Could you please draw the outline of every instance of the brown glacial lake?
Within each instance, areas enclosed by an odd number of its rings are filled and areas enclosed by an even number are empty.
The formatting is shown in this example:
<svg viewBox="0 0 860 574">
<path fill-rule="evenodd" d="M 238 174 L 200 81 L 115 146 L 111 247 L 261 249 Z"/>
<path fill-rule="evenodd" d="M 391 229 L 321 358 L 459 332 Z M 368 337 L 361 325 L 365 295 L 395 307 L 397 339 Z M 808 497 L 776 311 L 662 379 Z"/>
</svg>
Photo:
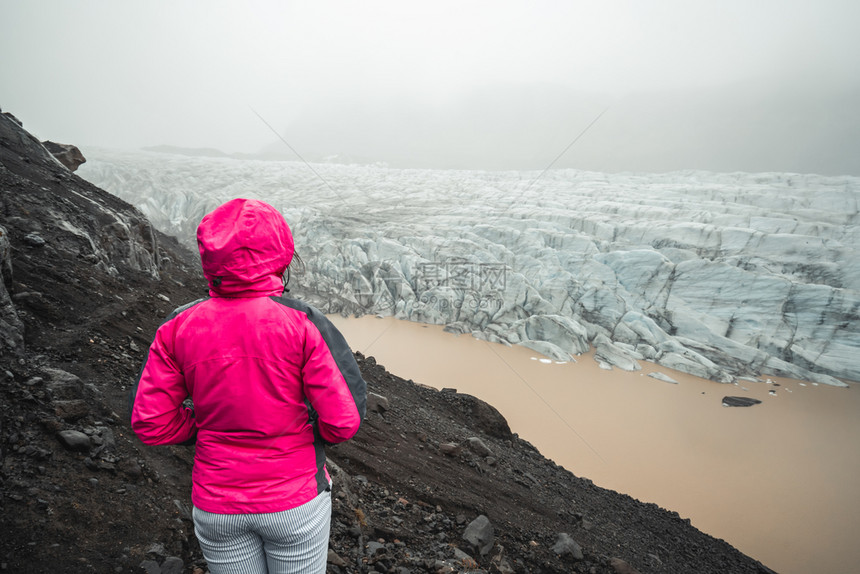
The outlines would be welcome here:
<svg viewBox="0 0 860 574">
<path fill-rule="evenodd" d="M 542 453 L 575 474 L 592 480 L 598 485 L 677 512 L 702 531 L 723 539 L 782 574 L 854 572 L 860 563 L 860 496 L 856 489 L 860 472 L 860 386 L 845 389 L 773 377 L 767 382 L 741 382 L 736 386 L 712 382 L 641 361 L 644 370 L 633 373 L 602 369 L 588 354 L 573 363 L 556 363 L 524 347 L 510 347 L 446 333 L 439 327 L 387 318 L 331 318 L 354 350 L 369 355 L 396 375 L 438 388 L 451 387 L 489 402 L 505 416 L 513 431 L 536 446 Z M 722 398 L 727 395 L 759 398 L 763 403 L 748 408 L 722 407 Z M 676 385 L 646 376 L 657 370 L 678 381 Z"/>
</svg>

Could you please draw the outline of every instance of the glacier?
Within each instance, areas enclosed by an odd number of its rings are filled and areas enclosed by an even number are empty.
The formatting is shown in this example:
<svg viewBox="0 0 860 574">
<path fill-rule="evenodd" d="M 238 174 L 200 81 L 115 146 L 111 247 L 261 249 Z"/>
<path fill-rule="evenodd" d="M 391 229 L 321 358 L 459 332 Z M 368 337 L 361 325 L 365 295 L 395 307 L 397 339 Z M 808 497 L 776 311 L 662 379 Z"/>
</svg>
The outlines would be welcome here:
<svg viewBox="0 0 860 574">
<path fill-rule="evenodd" d="M 643 360 L 724 383 L 771 374 L 845 387 L 844 379 L 860 382 L 860 177 L 785 173 L 716 173 L 693 171 L 658 174 L 624 173 L 614 174 L 562 169 L 547 172 L 395 169 L 380 165 L 348 165 L 185 156 L 151 152 L 92 149 L 78 174 L 139 208 L 155 226 L 195 249 L 195 229 L 203 215 L 230 198 L 245 197 L 265 200 L 281 210 L 294 232 L 304 269 L 292 276 L 290 289 L 327 313 L 391 315 L 406 320 L 445 325 L 447 330 L 495 342 L 524 345 L 556 360 L 569 360 L 593 347 L 600 364 L 635 371 Z"/>
</svg>

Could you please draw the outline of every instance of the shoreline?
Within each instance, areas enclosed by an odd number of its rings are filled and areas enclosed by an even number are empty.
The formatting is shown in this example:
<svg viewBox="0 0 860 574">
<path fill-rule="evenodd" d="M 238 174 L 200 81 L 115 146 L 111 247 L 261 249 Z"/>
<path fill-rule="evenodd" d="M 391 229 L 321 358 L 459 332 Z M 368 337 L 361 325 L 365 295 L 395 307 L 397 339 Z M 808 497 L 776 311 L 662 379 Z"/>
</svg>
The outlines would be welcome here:
<svg viewBox="0 0 860 574">
<path fill-rule="evenodd" d="M 829 491 L 850 497 L 853 478 L 860 469 L 860 456 L 841 450 L 860 439 L 860 423 L 841 427 L 840 410 L 860 402 L 850 382 L 848 389 L 770 376 L 761 382 L 716 383 L 641 361 L 641 372 L 605 371 L 586 353 L 574 363 L 557 363 L 521 346 L 508 347 L 442 331 L 442 326 L 367 316 L 359 319 L 331 316 L 354 350 L 373 356 L 390 371 L 435 388 L 451 387 L 489 402 L 507 418 L 511 427 L 553 461 L 599 485 L 675 511 L 691 519 L 693 525 L 786 574 L 820 569 L 827 558 L 847 557 L 849 565 L 860 558 L 848 534 L 860 524 Z M 748 396 L 763 402 L 750 408 L 724 408 L 720 402 L 725 395 Z M 679 382 L 675 385 L 646 376 L 652 372 L 663 372 Z M 823 549 L 806 555 L 798 554 L 808 546 Z M 827 434 L 846 437 L 844 441 L 825 440 Z M 797 465 L 802 459 L 815 460 L 815 464 Z M 434 370 L 441 371 L 442 379 L 431 376 Z"/>
</svg>

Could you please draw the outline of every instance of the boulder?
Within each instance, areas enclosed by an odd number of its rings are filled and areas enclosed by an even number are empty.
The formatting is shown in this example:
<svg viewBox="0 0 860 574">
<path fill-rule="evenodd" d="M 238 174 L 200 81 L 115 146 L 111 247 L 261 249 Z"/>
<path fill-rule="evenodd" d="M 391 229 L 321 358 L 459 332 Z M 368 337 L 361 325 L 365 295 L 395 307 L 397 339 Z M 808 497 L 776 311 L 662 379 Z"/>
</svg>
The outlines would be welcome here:
<svg viewBox="0 0 860 574">
<path fill-rule="evenodd" d="M 474 424 L 474 428 L 483 432 L 492 437 L 503 439 L 510 439 L 512 436 L 512 432 L 505 417 L 493 406 L 478 398 L 470 395 L 459 395 L 463 400 L 467 402 L 471 409 L 471 420 Z"/>
<path fill-rule="evenodd" d="M 170 556 L 165 559 L 161 566 L 160 574 L 182 574 L 184 570 L 184 564 L 181 558 L 174 556 Z"/>
<path fill-rule="evenodd" d="M 79 377 L 62 369 L 43 367 L 42 372 L 47 378 L 46 386 L 51 392 L 53 398 L 57 401 L 68 401 L 81 399 L 84 389 L 83 383 Z"/>
<path fill-rule="evenodd" d="M 347 566 L 347 562 L 336 553 L 333 549 L 329 549 L 327 557 L 327 563 L 331 564 L 340 568 L 343 568 Z"/>
<path fill-rule="evenodd" d="M 561 556 L 569 555 L 576 560 L 582 560 L 584 557 L 581 547 L 568 533 L 559 533 L 556 542 L 552 548 L 553 552 Z"/>
<path fill-rule="evenodd" d="M 372 412 L 383 413 L 389 409 L 389 402 L 387 398 L 376 393 L 368 392 L 367 395 L 367 402 L 366 404 L 367 412 Z"/>
<path fill-rule="evenodd" d="M 484 515 L 480 515 L 470 523 L 465 530 L 462 536 L 463 540 L 470 544 L 481 556 L 486 556 L 492 548 L 494 543 L 494 528 L 489 519 Z"/>
<path fill-rule="evenodd" d="M 69 144 L 63 144 L 50 141 L 41 142 L 49 152 L 62 164 L 72 172 L 76 171 L 80 165 L 87 162 L 81 151 L 76 146 Z"/>
<path fill-rule="evenodd" d="M 469 437 L 466 441 L 471 451 L 483 457 L 487 457 L 493 455 L 492 450 L 478 437 Z"/>
<path fill-rule="evenodd" d="M 59 400 L 52 402 L 56 416 L 65 421 L 75 421 L 87 416 L 90 412 L 90 406 L 84 399 L 74 399 L 70 400 Z"/>
<path fill-rule="evenodd" d="M 2 116 L 9 119 L 20 127 L 23 127 L 23 123 L 17 117 L 12 114 L 8 112 L 2 112 Z"/>
<path fill-rule="evenodd" d="M 610 558 L 610 565 L 615 573 L 616 574 L 640 574 L 638 570 L 634 568 L 628 563 L 624 560 L 616 557 Z"/>
<path fill-rule="evenodd" d="M 729 396 L 725 396 L 722 400 L 722 405 L 726 407 L 747 407 L 762 403 L 762 401 L 754 398 L 749 397 Z"/>
<path fill-rule="evenodd" d="M 58 432 L 57 437 L 63 446 L 72 451 L 87 452 L 92 445 L 90 438 L 85 434 L 79 431 L 73 430 L 66 430 Z"/>
</svg>

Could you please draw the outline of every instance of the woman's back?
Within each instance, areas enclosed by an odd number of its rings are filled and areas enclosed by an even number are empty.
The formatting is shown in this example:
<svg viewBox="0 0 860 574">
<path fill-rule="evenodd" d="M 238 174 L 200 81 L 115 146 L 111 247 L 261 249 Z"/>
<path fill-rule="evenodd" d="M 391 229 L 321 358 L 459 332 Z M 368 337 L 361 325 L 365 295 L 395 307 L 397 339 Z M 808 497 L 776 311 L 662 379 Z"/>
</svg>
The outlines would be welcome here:
<svg viewBox="0 0 860 574">
<path fill-rule="evenodd" d="M 300 301 L 283 297 L 283 276 L 293 258 L 293 240 L 289 227 L 278 211 L 261 201 L 238 199 L 226 203 L 203 218 L 198 229 L 198 245 L 210 296 L 177 309 L 159 328 L 131 396 L 132 429 L 146 444 L 173 444 L 196 440 L 192 495 L 195 531 L 211 572 L 324 573 L 331 512 L 330 478 L 326 470 L 324 444 L 348 440 L 357 432 L 365 412 L 366 385 L 346 341 L 322 313 Z M 185 404 L 190 397 L 194 407 Z"/>
<path fill-rule="evenodd" d="M 345 340 L 320 312 L 302 302 L 282 296 L 281 276 L 292 257 L 292 238 L 282 217 L 268 205 L 248 200 L 235 200 L 204 218 L 197 233 L 204 271 L 210 286 L 210 297 L 179 308 L 158 330 L 134 394 L 133 427 L 142 440 L 150 444 L 171 444 L 197 437 L 192 496 L 194 506 L 213 513 L 247 513 L 278 512 L 306 503 L 328 487 L 329 479 L 325 469 L 324 443 L 345 441 L 357 432 L 365 409 L 365 385 Z M 189 395 L 194 405 L 193 414 L 181 404 Z"/>
</svg>

